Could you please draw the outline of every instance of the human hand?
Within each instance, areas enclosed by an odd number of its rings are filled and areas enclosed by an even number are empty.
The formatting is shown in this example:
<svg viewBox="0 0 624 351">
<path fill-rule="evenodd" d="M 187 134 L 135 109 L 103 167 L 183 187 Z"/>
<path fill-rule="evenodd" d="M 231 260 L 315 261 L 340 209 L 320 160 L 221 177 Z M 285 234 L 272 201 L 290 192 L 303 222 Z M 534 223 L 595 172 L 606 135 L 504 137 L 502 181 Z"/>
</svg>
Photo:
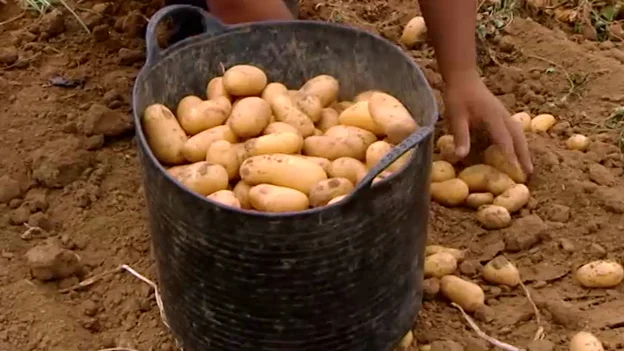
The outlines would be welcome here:
<svg viewBox="0 0 624 351">
<path fill-rule="evenodd" d="M 499 146 L 511 163 L 519 163 L 525 172 L 529 175 L 533 170 L 533 165 L 525 136 L 520 124 L 511 120 L 509 112 L 498 98 L 494 96 L 479 77 L 475 75 L 467 79 L 447 83 L 444 95 L 445 113 L 450 124 L 450 130 L 454 137 L 457 156 L 462 158 L 467 156 L 470 151 L 471 143 L 470 128 L 486 128 L 492 142 Z"/>
</svg>

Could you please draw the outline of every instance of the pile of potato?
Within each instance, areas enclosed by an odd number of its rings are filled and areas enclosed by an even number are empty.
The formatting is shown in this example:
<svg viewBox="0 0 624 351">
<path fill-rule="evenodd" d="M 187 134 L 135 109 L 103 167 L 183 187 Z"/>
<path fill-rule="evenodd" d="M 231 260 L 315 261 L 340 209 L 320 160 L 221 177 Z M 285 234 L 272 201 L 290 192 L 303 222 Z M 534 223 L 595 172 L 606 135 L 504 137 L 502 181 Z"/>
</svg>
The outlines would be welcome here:
<svg viewBox="0 0 624 351">
<path fill-rule="evenodd" d="M 168 168 L 168 172 L 189 189 L 212 200 L 232 207 L 267 212 L 284 212 L 299 211 L 333 204 L 348 195 L 373 166 L 397 144 L 417 130 L 419 126 L 401 102 L 389 94 L 374 90 L 362 92 L 351 101 L 339 101 L 339 81 L 328 75 L 320 75 L 309 80 L 299 90 L 290 90 L 283 84 L 276 82 L 269 83 L 266 74 L 259 68 L 249 65 L 236 65 L 224 72 L 223 76 L 210 79 L 206 89 L 207 100 L 194 96 L 186 96 L 179 102 L 175 114 L 162 104 L 153 104 L 146 109 L 143 116 L 143 125 L 149 146 L 157 159 Z M 383 172 L 375 181 L 381 180 L 400 169 L 410 159 L 410 151 Z"/>
</svg>

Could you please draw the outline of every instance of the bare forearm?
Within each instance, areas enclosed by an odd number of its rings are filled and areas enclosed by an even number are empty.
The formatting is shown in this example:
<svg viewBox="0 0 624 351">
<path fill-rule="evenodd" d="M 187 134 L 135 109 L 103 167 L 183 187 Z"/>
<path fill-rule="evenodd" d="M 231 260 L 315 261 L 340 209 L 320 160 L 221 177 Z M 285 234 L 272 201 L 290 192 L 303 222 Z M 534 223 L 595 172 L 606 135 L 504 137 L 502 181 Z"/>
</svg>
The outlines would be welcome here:
<svg viewBox="0 0 624 351">
<path fill-rule="evenodd" d="M 271 20 L 286 20 L 293 19 L 292 15 L 283 1 L 284 0 L 265 0 L 261 1 L 257 0 L 208 0 L 208 4 L 211 12 L 224 22 L 229 24 L 251 22 Z"/>
<path fill-rule="evenodd" d="M 477 74 L 475 31 L 476 27 L 476 0 L 420 0 L 419 4 L 427 25 L 428 35 L 435 49 L 440 72 L 447 83 L 475 78 Z"/>
</svg>

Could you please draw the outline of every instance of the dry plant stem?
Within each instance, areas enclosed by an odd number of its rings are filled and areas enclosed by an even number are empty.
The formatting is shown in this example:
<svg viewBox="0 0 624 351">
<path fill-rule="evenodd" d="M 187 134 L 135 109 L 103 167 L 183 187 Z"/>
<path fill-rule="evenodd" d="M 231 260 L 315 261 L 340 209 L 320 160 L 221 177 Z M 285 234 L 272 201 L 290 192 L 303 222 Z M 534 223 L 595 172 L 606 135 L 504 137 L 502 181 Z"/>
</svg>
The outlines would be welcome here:
<svg viewBox="0 0 624 351">
<path fill-rule="evenodd" d="M 96 275 L 84 280 L 73 286 L 65 289 L 59 290 L 60 293 L 66 293 L 80 289 L 92 285 L 107 276 L 118 272 L 122 270 L 121 266 L 116 268 Z"/>
<path fill-rule="evenodd" d="M 163 303 L 157 286 L 155 283 L 143 276 L 127 265 L 123 264 L 121 268 L 127 271 L 153 288 L 156 301 L 163 324 L 170 330 L 164 311 Z"/>
<path fill-rule="evenodd" d="M 75 18 L 79 23 L 85 30 L 88 34 L 91 34 L 91 32 L 87 25 L 82 20 L 78 14 L 63 0 L 58 0 Z"/>
<path fill-rule="evenodd" d="M 536 322 L 538 326 L 538 328 L 534 337 L 534 340 L 542 340 L 545 336 L 544 332 L 544 328 L 541 323 L 541 319 L 539 310 L 533 300 L 529 291 L 525 285 L 521 280 L 520 284 L 528 300 L 532 306 L 536 318 Z"/>
<path fill-rule="evenodd" d="M 576 87 L 576 85 L 573 80 L 571 76 L 565 68 L 561 65 L 553 61 L 536 55 L 528 54 L 527 54 L 523 52 L 524 56 L 545 62 L 550 64 L 560 69 L 561 69 L 565 76 L 567 81 L 570 86 L 567 94 L 561 98 L 561 102 L 565 102 L 570 95 L 573 94 Z"/>
<path fill-rule="evenodd" d="M 20 19 L 25 16 L 25 13 L 21 13 L 21 14 L 11 18 L 5 21 L 1 22 L 0 21 L 0 26 L 2 26 L 6 24 L 8 24 L 19 19 Z"/>
<path fill-rule="evenodd" d="M 527 351 L 524 349 L 518 348 L 516 347 L 498 340 L 484 333 L 477 325 L 472 319 L 460 306 L 455 303 L 451 303 L 451 305 L 459 310 L 464 318 L 475 332 L 476 332 L 478 336 L 488 342 L 494 346 L 506 351 Z"/>
</svg>

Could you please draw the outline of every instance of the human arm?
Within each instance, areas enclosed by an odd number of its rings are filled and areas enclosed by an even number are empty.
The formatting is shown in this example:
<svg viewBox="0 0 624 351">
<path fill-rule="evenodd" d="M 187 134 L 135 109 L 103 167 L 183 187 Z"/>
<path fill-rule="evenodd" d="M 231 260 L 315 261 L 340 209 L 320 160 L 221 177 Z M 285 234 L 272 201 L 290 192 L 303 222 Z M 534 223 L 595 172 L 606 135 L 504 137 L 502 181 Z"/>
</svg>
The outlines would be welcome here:
<svg viewBox="0 0 624 351">
<path fill-rule="evenodd" d="M 271 20 L 293 20 L 293 15 L 285 4 L 283 0 L 207 0 L 211 12 L 222 21 L 227 24 L 231 24 L 251 22 Z"/>
</svg>

